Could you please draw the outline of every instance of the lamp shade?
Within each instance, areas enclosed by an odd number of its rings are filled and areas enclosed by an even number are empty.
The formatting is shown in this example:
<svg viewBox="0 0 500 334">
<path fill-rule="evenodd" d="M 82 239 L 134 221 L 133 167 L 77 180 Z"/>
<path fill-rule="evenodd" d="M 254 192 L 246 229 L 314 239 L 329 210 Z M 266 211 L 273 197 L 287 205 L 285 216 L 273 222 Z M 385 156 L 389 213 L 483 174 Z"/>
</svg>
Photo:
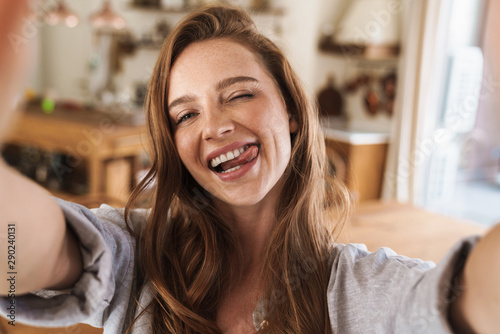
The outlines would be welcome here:
<svg viewBox="0 0 500 334">
<path fill-rule="evenodd" d="M 399 46 L 401 27 L 401 12 L 402 8 L 400 0 L 353 0 L 345 13 L 341 18 L 334 35 L 334 39 L 335 43 L 342 45 L 373 46 Z"/>
<path fill-rule="evenodd" d="M 90 20 L 93 27 L 100 29 L 113 29 L 118 30 L 124 28 L 126 24 L 125 20 L 119 15 L 112 10 L 110 0 L 105 0 L 103 6 L 101 10 L 90 17 Z"/>
<path fill-rule="evenodd" d="M 65 25 L 71 28 L 76 26 L 79 22 L 79 17 L 74 13 L 68 9 L 64 1 L 61 1 L 58 5 L 48 12 L 45 17 L 45 22 L 50 25 Z"/>
</svg>

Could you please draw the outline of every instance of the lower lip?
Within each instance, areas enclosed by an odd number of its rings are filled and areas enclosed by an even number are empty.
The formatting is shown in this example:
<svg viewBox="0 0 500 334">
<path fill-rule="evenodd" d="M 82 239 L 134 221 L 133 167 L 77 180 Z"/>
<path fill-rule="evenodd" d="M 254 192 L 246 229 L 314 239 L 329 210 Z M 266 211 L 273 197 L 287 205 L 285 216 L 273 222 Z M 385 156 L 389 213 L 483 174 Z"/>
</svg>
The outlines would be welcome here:
<svg viewBox="0 0 500 334">
<path fill-rule="evenodd" d="M 260 154 L 260 149 L 256 157 L 251 161 L 243 165 L 238 169 L 234 171 L 226 173 L 218 173 L 214 171 L 212 172 L 215 174 L 223 181 L 232 181 L 240 178 L 250 171 L 250 170 L 256 163 L 258 159 Z"/>
</svg>

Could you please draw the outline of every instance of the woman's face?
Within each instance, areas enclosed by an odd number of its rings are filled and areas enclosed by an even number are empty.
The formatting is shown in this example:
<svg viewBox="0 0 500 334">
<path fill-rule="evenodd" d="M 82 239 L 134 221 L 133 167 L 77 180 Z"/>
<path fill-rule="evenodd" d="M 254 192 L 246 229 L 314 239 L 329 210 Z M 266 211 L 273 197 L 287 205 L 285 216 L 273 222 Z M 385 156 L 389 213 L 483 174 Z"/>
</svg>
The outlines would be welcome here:
<svg viewBox="0 0 500 334">
<path fill-rule="evenodd" d="M 279 196 L 282 177 L 290 159 L 291 146 L 290 131 L 296 131 L 297 126 L 295 121 L 289 122 L 289 116 L 279 90 L 269 73 L 250 50 L 237 43 L 227 39 L 217 39 L 192 44 L 180 54 L 171 71 L 168 95 L 168 108 L 176 145 L 182 161 L 194 179 L 217 199 L 231 206 L 250 206 L 258 203 L 268 196 Z"/>
</svg>

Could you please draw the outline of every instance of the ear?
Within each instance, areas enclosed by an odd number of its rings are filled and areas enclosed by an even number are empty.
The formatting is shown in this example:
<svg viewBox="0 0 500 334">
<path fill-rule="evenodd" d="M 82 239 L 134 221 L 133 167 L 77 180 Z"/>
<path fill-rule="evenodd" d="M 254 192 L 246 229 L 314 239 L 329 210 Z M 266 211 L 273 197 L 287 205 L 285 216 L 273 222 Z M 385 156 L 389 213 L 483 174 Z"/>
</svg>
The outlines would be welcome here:
<svg viewBox="0 0 500 334">
<path fill-rule="evenodd" d="M 299 125 L 296 119 L 296 116 L 292 114 L 290 115 L 289 116 L 289 125 L 290 133 L 292 134 L 297 132 L 299 128 Z"/>
</svg>

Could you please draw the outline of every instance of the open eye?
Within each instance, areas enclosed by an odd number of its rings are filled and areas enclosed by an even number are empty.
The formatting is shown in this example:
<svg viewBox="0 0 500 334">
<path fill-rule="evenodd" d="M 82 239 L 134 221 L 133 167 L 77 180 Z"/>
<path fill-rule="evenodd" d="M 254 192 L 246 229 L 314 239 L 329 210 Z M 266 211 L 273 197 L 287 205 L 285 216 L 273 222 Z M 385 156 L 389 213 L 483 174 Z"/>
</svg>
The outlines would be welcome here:
<svg viewBox="0 0 500 334">
<path fill-rule="evenodd" d="M 176 122 L 176 125 L 182 124 L 181 123 L 186 121 L 197 114 L 193 113 L 195 112 L 185 112 L 187 113 L 180 114 Z"/>
</svg>

